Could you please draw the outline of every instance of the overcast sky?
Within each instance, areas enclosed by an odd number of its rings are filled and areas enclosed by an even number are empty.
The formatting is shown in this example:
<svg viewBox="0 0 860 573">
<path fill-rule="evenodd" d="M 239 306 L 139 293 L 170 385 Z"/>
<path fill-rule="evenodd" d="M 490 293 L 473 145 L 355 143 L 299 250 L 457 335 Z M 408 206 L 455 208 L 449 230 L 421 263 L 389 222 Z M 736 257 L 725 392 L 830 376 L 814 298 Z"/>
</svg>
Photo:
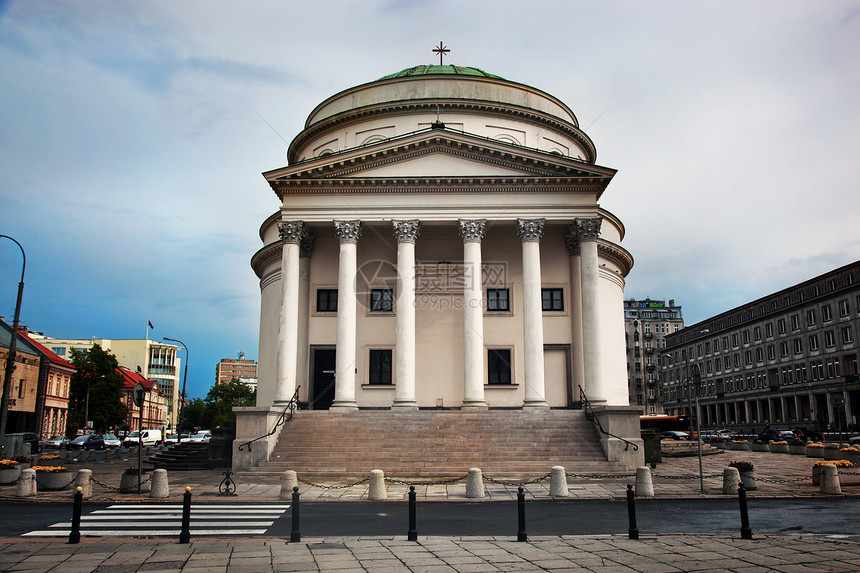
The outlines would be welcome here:
<svg viewBox="0 0 860 573">
<path fill-rule="evenodd" d="M 447 63 L 470 66 L 542 89 L 568 104 L 598 148 L 598 163 L 619 170 L 601 202 L 627 225 L 623 245 L 637 261 L 627 280 L 625 297 L 675 299 L 690 324 L 860 258 L 860 201 L 856 198 L 860 144 L 860 2 L 854 1 L 464 1 L 145 1 L 0 1 L 0 233 L 18 239 L 28 255 L 21 323 L 54 337 L 144 338 L 147 320 L 155 325 L 150 338 L 180 338 L 190 347 L 189 395 L 202 397 L 213 383 L 216 362 L 243 349 L 257 359 L 260 288 L 248 260 L 261 245 L 257 229 L 279 204 L 260 173 L 286 165 L 285 150 L 315 105 L 334 93 L 414 65 L 438 62 L 431 50 L 441 40 L 452 50 Z M 12 241 L 0 239 L 0 315 L 12 321 L 22 256 Z"/>
</svg>

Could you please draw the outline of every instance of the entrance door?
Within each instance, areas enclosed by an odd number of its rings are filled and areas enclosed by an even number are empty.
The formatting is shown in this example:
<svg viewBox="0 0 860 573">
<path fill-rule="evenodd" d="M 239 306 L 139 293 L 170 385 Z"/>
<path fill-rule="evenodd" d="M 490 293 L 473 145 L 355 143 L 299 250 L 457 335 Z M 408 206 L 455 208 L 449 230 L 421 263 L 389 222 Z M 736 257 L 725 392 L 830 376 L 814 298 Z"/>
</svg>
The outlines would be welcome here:
<svg viewBox="0 0 860 573">
<path fill-rule="evenodd" d="M 317 410 L 326 410 L 330 408 L 334 400 L 335 390 L 336 352 L 334 348 L 312 348 L 311 397 L 308 409 Z"/>
</svg>

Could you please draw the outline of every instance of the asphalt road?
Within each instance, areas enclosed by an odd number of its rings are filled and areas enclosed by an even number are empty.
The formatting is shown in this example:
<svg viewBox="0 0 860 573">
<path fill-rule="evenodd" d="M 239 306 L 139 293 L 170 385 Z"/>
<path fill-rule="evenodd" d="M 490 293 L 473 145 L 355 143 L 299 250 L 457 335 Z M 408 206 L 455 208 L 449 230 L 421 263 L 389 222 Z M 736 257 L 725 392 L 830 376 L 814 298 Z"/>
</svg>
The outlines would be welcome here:
<svg viewBox="0 0 860 573">
<path fill-rule="evenodd" d="M 754 533 L 798 533 L 860 538 L 860 520 L 856 519 L 860 500 L 847 499 L 795 500 L 753 500 L 749 502 L 750 525 Z M 408 510 L 406 502 L 307 503 L 300 504 L 300 530 L 303 536 L 319 536 L 406 535 L 408 527 Z M 640 534 L 679 533 L 705 533 L 737 535 L 740 529 L 740 515 L 737 499 L 709 500 L 638 500 L 636 504 L 637 526 Z M 526 531 L 531 535 L 627 534 L 628 529 L 627 504 L 623 501 L 581 500 L 565 501 L 531 501 L 526 503 Z M 419 535 L 452 536 L 517 535 L 517 507 L 515 502 L 475 502 L 471 503 L 425 502 L 417 505 L 417 528 Z M 71 504 L 5 502 L 0 505 L 4 517 L 0 522 L 0 537 L 16 537 L 33 530 L 42 530 L 71 518 Z M 266 536 L 289 538 L 291 527 L 291 510 L 286 510 L 265 532 Z M 85 503 L 83 515 L 106 508 L 108 504 Z M 191 532 L 193 538 L 195 514 L 192 506 Z M 123 504 L 131 509 L 135 504 Z"/>
</svg>

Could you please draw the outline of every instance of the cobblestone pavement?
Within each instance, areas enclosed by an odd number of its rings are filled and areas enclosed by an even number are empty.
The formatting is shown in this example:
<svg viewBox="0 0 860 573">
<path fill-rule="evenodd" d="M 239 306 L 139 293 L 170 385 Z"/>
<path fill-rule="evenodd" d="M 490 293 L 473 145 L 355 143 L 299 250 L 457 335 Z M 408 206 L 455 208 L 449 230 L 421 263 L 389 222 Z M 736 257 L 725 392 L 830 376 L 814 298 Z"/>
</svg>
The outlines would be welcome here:
<svg viewBox="0 0 860 573">
<path fill-rule="evenodd" d="M 811 480 L 812 465 L 819 459 L 796 455 L 761 452 L 722 451 L 715 454 L 703 456 L 704 494 L 700 489 L 698 456 L 666 458 L 651 472 L 656 499 L 722 497 L 722 472 L 732 461 L 745 460 L 754 463 L 759 489 L 749 492 L 750 497 L 803 498 L 823 496 Z M 573 499 L 624 499 L 627 483 L 635 484 L 634 473 L 608 476 L 577 477 L 576 468 L 566 468 L 569 497 Z M 388 500 L 407 500 L 408 484 L 414 484 L 420 501 L 453 501 L 465 499 L 465 476 L 451 476 L 461 480 L 443 485 L 444 478 L 428 484 L 428 478 L 388 480 L 387 485 Z M 148 495 L 122 494 L 118 492 L 120 477 L 124 469 L 134 464 L 134 460 L 107 462 L 89 462 L 67 466 L 73 471 L 83 468 L 91 469 L 95 480 L 92 501 L 106 501 L 148 499 Z M 360 478 L 336 481 L 311 480 L 303 481 L 299 474 L 302 501 L 360 501 L 368 498 L 368 480 Z M 192 487 L 192 495 L 218 499 L 219 487 L 226 470 L 174 471 L 169 473 L 170 500 L 180 500 L 186 486 Z M 237 499 L 278 500 L 281 489 L 280 485 L 248 483 L 236 477 Z M 515 499 L 519 484 L 507 479 L 492 481 L 493 475 L 485 475 L 486 501 Z M 536 475 L 525 481 L 540 480 L 524 485 L 527 497 L 535 499 L 549 499 L 549 466 L 545 476 Z M 39 491 L 32 501 L 66 501 L 72 492 L 67 490 L 58 492 Z M 0 499 L 18 500 L 15 485 L 0 485 Z M 860 485 L 843 487 L 843 496 L 860 497 Z"/>
<path fill-rule="evenodd" d="M 245 540 L 226 542 L 194 542 L 184 545 L 160 542 L 102 540 L 73 544 L 0 540 L 0 571 L 83 573 L 125 573 L 148 571 L 195 573 L 290 572 L 477 572 L 502 571 L 605 572 L 745 572 L 848 572 L 860 569 L 860 544 L 853 541 L 772 535 L 763 535 L 751 540 L 711 535 L 674 535 L 644 536 L 638 540 L 614 536 L 556 536 L 536 537 L 525 542 L 489 537 L 419 537 L 417 542 L 392 537 L 345 538 L 314 538 L 297 542 Z"/>
</svg>

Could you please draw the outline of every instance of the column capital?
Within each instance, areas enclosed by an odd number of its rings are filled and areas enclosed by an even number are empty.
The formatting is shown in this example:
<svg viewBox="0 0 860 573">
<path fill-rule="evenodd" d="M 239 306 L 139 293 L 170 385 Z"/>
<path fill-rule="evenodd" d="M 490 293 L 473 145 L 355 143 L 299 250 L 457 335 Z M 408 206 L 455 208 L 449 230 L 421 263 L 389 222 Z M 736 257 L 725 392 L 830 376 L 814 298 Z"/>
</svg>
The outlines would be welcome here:
<svg viewBox="0 0 860 573">
<path fill-rule="evenodd" d="M 599 237 L 602 220 L 599 216 L 596 218 L 577 218 L 575 221 L 576 234 L 580 242 L 589 241 L 596 241 Z"/>
<path fill-rule="evenodd" d="M 485 235 L 486 219 L 458 219 L 459 234 L 465 243 L 472 242 L 480 243 Z"/>
<path fill-rule="evenodd" d="M 580 244 L 579 237 L 575 233 L 573 234 L 565 235 L 565 245 L 568 251 L 571 256 L 580 256 Z"/>
<path fill-rule="evenodd" d="M 361 221 L 357 220 L 339 221 L 338 220 L 334 221 L 337 236 L 339 244 L 350 243 L 357 243 L 361 236 Z"/>
<path fill-rule="evenodd" d="M 281 240 L 285 243 L 299 244 L 303 235 L 305 227 L 304 225 L 304 221 L 298 220 L 294 221 L 279 221 L 277 224 Z"/>
<path fill-rule="evenodd" d="M 414 243 L 419 235 L 420 225 L 420 221 L 417 219 L 413 219 L 409 220 L 392 220 L 395 239 L 397 243 Z"/>
<path fill-rule="evenodd" d="M 517 219 L 517 232 L 522 242 L 539 242 L 543 234 L 545 218 L 539 218 L 537 219 Z"/>
<path fill-rule="evenodd" d="M 303 235 L 300 242 L 300 258 L 311 258 L 313 252 L 315 247 L 315 237 L 312 235 Z"/>
</svg>

